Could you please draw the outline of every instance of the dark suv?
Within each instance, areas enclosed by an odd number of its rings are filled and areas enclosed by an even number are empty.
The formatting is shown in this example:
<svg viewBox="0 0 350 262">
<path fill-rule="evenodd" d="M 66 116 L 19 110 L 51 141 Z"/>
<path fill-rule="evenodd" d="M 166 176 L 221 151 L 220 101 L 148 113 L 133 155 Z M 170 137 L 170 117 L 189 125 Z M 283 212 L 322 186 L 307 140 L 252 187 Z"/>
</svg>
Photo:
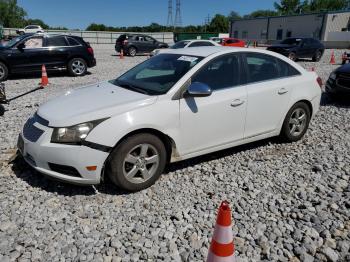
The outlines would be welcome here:
<svg viewBox="0 0 350 262">
<path fill-rule="evenodd" d="M 115 49 L 117 52 L 121 52 L 122 49 L 125 54 L 132 56 L 134 56 L 138 53 L 149 53 L 156 49 L 164 48 L 168 48 L 168 44 L 161 42 L 158 41 L 151 37 L 146 35 L 136 34 L 123 34 L 119 36 L 120 37 L 116 40 Z"/>
<path fill-rule="evenodd" d="M 273 45 L 267 48 L 267 50 L 276 52 L 288 57 L 292 60 L 295 61 L 300 58 L 312 58 L 313 62 L 317 62 L 321 59 L 325 49 L 324 45 L 318 40 L 311 38 L 289 38 L 284 40 L 279 44 Z"/>
<path fill-rule="evenodd" d="M 43 64 L 48 71 L 57 70 L 68 70 L 71 75 L 76 76 L 82 76 L 87 72 L 87 68 L 95 66 L 96 62 L 93 50 L 89 44 L 80 37 L 67 35 L 32 34 L 24 34 L 13 39 L 3 45 L 0 45 L 0 81 L 6 80 L 9 74 L 14 73 L 40 72 Z"/>
</svg>

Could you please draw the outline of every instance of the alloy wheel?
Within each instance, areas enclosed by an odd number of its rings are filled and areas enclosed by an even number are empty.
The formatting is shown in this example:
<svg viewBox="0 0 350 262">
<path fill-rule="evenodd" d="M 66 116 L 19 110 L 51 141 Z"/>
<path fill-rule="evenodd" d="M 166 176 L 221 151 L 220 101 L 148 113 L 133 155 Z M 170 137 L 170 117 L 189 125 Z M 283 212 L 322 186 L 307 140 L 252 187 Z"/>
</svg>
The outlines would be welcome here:
<svg viewBox="0 0 350 262">
<path fill-rule="evenodd" d="M 75 60 L 72 64 L 72 70 L 76 75 L 80 75 L 84 73 L 86 68 L 85 69 L 85 65 L 82 61 L 78 60 Z"/>
<path fill-rule="evenodd" d="M 1 65 L 0 67 L 0 79 L 2 79 L 5 75 L 5 70 Z"/>
<path fill-rule="evenodd" d="M 160 159 L 159 154 L 155 147 L 149 144 L 140 144 L 131 149 L 126 155 L 124 159 L 123 166 L 123 175 L 129 182 L 138 184 L 139 183 L 143 183 L 152 178 L 155 174 L 158 168 Z"/>
<path fill-rule="evenodd" d="M 296 108 L 291 115 L 289 122 L 289 126 L 290 134 L 295 137 L 296 137 L 303 133 L 305 129 L 307 121 L 307 115 L 306 111 L 302 108 Z"/>
</svg>

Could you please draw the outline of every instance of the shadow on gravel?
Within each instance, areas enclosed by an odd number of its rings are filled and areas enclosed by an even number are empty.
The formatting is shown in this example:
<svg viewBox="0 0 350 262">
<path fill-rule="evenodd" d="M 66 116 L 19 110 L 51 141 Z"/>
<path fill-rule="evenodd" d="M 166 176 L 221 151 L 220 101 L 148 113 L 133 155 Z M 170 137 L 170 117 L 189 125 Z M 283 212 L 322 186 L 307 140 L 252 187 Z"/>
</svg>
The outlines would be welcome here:
<svg viewBox="0 0 350 262">
<path fill-rule="evenodd" d="M 38 188 L 47 192 L 51 193 L 55 193 L 59 195 L 66 196 L 76 196 L 80 195 L 85 196 L 94 196 L 98 193 L 112 195 L 126 195 L 130 193 L 122 190 L 115 186 L 108 180 L 103 183 L 95 186 L 96 190 L 91 186 L 81 186 L 69 184 L 54 180 L 38 172 L 26 163 L 22 156 L 18 156 L 12 161 L 12 169 L 15 175 L 20 179 L 24 181 L 29 185 L 34 188 Z"/>
<path fill-rule="evenodd" d="M 321 106 L 334 106 L 340 108 L 350 108 L 350 94 L 347 96 L 333 96 L 335 95 L 330 96 L 330 95 L 324 92 L 323 91 L 321 98 Z"/>
<path fill-rule="evenodd" d="M 38 79 L 38 83 L 39 83 L 41 76 L 41 72 L 36 72 L 32 73 L 19 73 L 11 74 L 8 79 L 9 80 L 25 80 L 34 79 Z M 48 71 L 48 77 L 70 77 L 70 76 L 67 71 Z M 92 73 L 88 71 L 87 70 L 86 75 L 91 75 Z M 72 78 L 74 77 L 72 76 L 71 76 Z"/>
</svg>

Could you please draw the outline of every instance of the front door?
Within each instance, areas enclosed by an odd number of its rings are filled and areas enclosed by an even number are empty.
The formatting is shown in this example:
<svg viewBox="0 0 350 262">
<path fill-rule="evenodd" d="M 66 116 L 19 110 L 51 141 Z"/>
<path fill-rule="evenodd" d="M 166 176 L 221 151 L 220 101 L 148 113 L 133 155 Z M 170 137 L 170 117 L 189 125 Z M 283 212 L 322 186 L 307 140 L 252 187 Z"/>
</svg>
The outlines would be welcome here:
<svg viewBox="0 0 350 262">
<path fill-rule="evenodd" d="M 41 36 L 36 36 L 25 40 L 24 45 L 25 43 L 24 54 L 26 55 L 29 62 L 26 66 L 26 71 L 39 71 L 41 70 L 41 66 L 47 61 L 47 49 L 43 47 L 43 37 Z"/>
<path fill-rule="evenodd" d="M 185 155 L 219 146 L 243 139 L 245 120 L 247 101 L 246 87 L 241 85 L 240 60 L 239 56 L 234 54 L 230 54 L 215 58 L 210 62 L 203 66 L 191 79 L 192 83 L 197 82 L 207 84 L 213 91 L 210 97 L 196 97 L 182 98 L 180 101 L 180 122 L 181 150 Z"/>
</svg>

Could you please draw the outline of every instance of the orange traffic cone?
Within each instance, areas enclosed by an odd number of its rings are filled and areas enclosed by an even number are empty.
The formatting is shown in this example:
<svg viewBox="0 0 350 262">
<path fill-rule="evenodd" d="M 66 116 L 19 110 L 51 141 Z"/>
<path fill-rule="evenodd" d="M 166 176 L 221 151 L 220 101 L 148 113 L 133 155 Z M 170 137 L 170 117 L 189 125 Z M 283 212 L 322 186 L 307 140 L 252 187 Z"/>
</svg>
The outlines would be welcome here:
<svg viewBox="0 0 350 262">
<path fill-rule="evenodd" d="M 124 58 L 124 54 L 123 49 L 121 49 L 120 54 L 120 59 L 123 59 Z"/>
<path fill-rule="evenodd" d="M 331 56 L 330 64 L 334 65 L 336 63 L 335 60 L 334 51 L 332 51 Z"/>
<path fill-rule="evenodd" d="M 42 68 L 42 74 L 40 86 L 44 87 L 48 85 L 49 83 L 47 74 L 45 65 L 43 63 Z"/>
<path fill-rule="evenodd" d="M 231 215 L 231 210 L 227 201 L 221 203 L 218 214 L 214 231 L 214 233 L 208 255 L 207 262 L 219 262 L 223 261 L 228 262 L 235 262 L 234 250 L 235 250 L 233 239 Z"/>
</svg>

